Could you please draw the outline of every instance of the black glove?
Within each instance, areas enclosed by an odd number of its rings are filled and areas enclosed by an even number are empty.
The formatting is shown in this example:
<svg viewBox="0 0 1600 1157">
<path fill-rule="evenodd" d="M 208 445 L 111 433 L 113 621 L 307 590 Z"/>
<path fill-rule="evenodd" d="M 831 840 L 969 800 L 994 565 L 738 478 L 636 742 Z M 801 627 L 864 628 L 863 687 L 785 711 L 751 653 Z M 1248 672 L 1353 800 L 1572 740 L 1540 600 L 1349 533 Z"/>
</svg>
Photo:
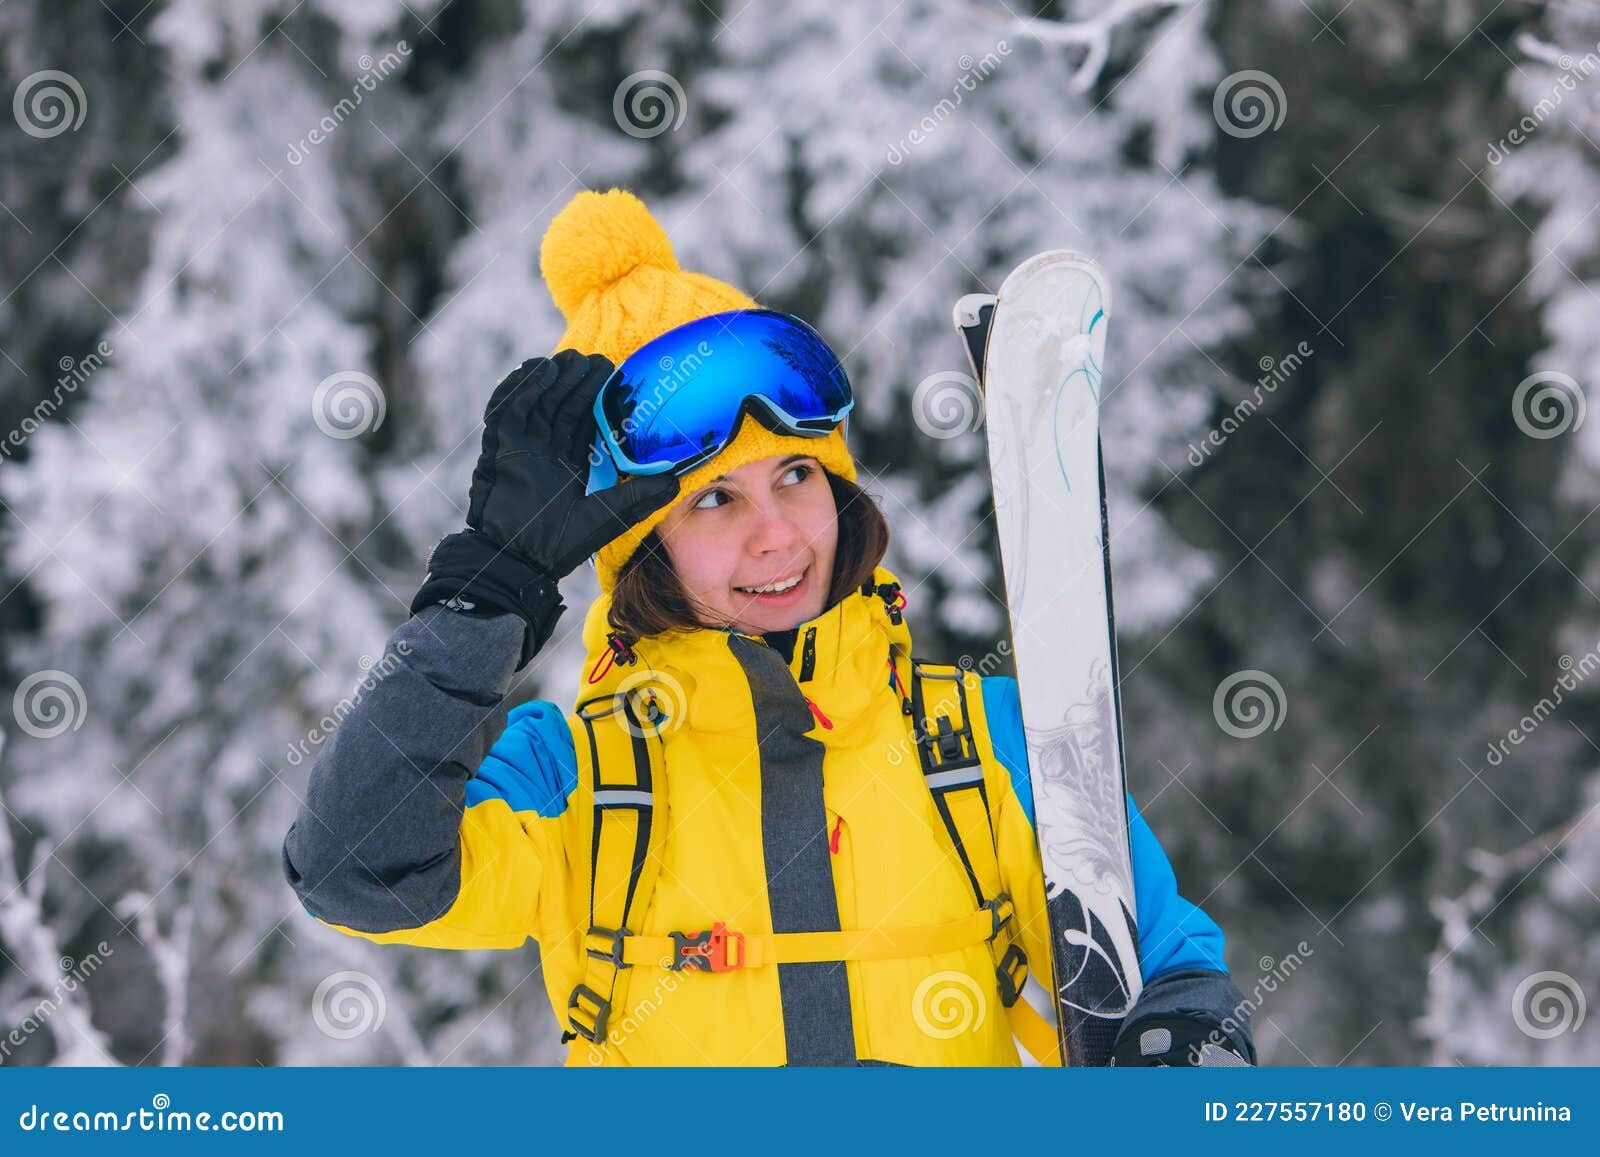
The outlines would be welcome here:
<svg viewBox="0 0 1600 1157">
<path fill-rule="evenodd" d="M 681 484 L 675 473 L 630 478 L 592 495 L 585 495 L 595 432 L 593 401 L 614 368 L 608 358 L 567 349 L 550 358 L 529 358 L 497 385 L 486 406 L 481 453 L 472 477 L 466 531 L 445 537 L 430 554 L 428 576 L 411 604 L 412 613 L 437 602 L 471 615 L 517 614 L 529 624 L 519 670 L 548 639 L 562 610 L 557 582 L 598 549 L 677 496 Z"/>
<path fill-rule="evenodd" d="M 1160 976 L 1146 986 L 1122 1025 L 1113 1045 L 1112 1066 L 1200 1067 L 1254 1066 L 1255 1050 L 1249 1024 L 1249 1006 L 1226 972 L 1206 969 L 1192 969 Z"/>
</svg>

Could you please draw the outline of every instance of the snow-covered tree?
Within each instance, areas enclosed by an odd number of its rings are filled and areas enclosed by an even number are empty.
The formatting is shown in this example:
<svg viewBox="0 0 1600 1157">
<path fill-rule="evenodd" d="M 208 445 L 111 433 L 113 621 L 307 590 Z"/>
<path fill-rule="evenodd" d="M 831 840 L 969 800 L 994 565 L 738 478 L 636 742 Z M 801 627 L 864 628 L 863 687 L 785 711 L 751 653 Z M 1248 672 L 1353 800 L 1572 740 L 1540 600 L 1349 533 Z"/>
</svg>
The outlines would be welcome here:
<svg viewBox="0 0 1600 1157">
<path fill-rule="evenodd" d="M 562 324 L 537 275 L 537 242 L 551 216 L 582 187 L 635 189 L 665 223 L 681 261 L 813 319 L 843 354 L 862 401 L 851 434 L 871 490 L 884 500 L 927 654 L 989 648 L 1003 632 L 978 427 L 951 437 L 922 382 L 963 365 L 948 310 L 959 293 L 989 288 L 1030 252 L 1067 245 L 1101 255 L 1118 283 L 1107 413 L 1119 605 L 1128 629 L 1158 631 L 1184 613 L 1209 567 L 1146 503 L 1208 420 L 1223 382 L 1204 352 L 1249 324 L 1239 299 L 1258 285 L 1241 263 L 1272 219 L 1220 193 L 1208 169 L 1218 64 L 1201 3 L 1143 4 L 1076 4 L 1018 24 L 997 7 L 915 0 L 885 13 L 807 0 L 785 6 L 509 3 L 227 4 L 164 0 L 118 35 L 113 52 L 155 79 L 137 134 L 166 144 L 94 212 L 142 242 L 120 299 L 101 310 L 76 296 L 46 304 L 106 345 L 69 409 L 44 420 L 0 467 L 7 572 L 37 608 L 38 623 L 5 639 L 6 674 L 40 711 L 64 691 L 72 725 L 14 730 L 0 782 L 10 811 L 19 888 L 39 920 L 1 925 L 116 946 L 83 1006 L 113 1059 L 131 1063 L 548 1063 L 561 1055 L 534 950 L 461 955 L 371 946 L 315 926 L 282 882 L 277 851 L 304 785 L 305 760 L 405 609 L 430 544 L 460 525 L 484 399 L 507 368 L 553 348 Z M 577 626 L 594 587 L 582 569 L 566 586 L 572 614 L 514 691 L 569 702 L 576 684 Z M 82 75 L 96 127 L 129 114 L 92 82 L 88 58 L 60 65 Z M 22 1001 L 41 983 L 0 963 L 0 994 Z M 80 1055 L 41 1036 L 30 1060 Z"/>
</svg>

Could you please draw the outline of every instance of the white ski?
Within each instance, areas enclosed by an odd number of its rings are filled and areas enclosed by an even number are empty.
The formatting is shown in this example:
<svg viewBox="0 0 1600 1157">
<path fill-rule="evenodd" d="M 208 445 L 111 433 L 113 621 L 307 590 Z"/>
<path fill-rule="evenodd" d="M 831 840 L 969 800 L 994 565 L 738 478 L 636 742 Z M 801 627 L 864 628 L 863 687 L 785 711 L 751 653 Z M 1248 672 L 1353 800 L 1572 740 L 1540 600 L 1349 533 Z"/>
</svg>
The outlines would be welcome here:
<svg viewBox="0 0 1600 1157">
<path fill-rule="evenodd" d="M 1093 258 L 1055 250 L 1028 259 L 1006 278 L 997 297 L 969 294 L 956 304 L 955 319 L 984 395 L 992 483 L 1039 843 L 1045 878 L 1057 991 L 1052 996 L 1064 1062 L 1076 1066 L 1106 1065 L 1118 1027 L 1142 987 L 1130 849 L 1108 540 L 1099 437 L 1099 392 L 1111 298 L 1107 280 Z"/>
</svg>

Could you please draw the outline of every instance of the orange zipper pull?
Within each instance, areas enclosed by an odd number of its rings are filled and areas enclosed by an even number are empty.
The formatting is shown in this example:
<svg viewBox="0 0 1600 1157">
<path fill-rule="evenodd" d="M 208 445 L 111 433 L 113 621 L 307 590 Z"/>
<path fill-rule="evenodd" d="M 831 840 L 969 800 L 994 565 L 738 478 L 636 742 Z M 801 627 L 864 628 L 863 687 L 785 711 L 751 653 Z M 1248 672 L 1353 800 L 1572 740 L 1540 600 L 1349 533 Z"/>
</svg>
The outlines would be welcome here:
<svg viewBox="0 0 1600 1157">
<path fill-rule="evenodd" d="M 808 706 L 819 722 L 826 729 L 832 729 L 833 724 L 813 701 L 808 696 L 806 699 Z"/>
<path fill-rule="evenodd" d="M 836 820 L 835 826 L 829 842 L 830 852 L 836 855 L 839 851 L 839 843 L 842 826 L 842 816 L 838 816 Z"/>
</svg>

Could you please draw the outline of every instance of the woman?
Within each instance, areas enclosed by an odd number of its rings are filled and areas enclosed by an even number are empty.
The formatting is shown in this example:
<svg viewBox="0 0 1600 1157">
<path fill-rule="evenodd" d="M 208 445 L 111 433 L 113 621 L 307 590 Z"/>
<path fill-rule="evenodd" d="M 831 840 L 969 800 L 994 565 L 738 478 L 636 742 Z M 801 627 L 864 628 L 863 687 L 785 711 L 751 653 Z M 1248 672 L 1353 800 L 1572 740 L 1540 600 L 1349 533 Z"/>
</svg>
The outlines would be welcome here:
<svg viewBox="0 0 1600 1157">
<path fill-rule="evenodd" d="M 903 592 L 882 562 L 889 530 L 857 478 L 843 435 L 852 396 L 842 368 L 815 331 L 706 276 L 680 270 L 663 231 L 631 193 L 580 193 L 553 221 L 541 247 L 541 270 L 569 324 L 555 357 L 528 360 L 492 392 L 464 530 L 437 545 L 408 620 L 389 640 L 399 669 L 365 693 L 314 763 L 305 803 L 284 844 L 285 874 L 311 916 L 374 941 L 451 948 L 517 948 L 534 937 L 571 1064 L 1020 1064 L 1017 1040 L 1045 1063 L 1059 1063 L 1051 1030 L 1017 993 L 1030 982 L 1053 986 L 1043 888 L 1015 682 L 913 663 Z M 1225 971 L 1221 930 L 1178 894 L 1164 853 L 1129 801 L 1144 987 L 1117 1040 L 1117 1064 L 1254 1063 L 1246 1006 Z M 509 679 L 541 650 L 562 610 L 557 583 L 591 555 L 602 587 L 584 622 L 585 661 L 572 713 L 540 700 L 504 710 Z"/>
</svg>

